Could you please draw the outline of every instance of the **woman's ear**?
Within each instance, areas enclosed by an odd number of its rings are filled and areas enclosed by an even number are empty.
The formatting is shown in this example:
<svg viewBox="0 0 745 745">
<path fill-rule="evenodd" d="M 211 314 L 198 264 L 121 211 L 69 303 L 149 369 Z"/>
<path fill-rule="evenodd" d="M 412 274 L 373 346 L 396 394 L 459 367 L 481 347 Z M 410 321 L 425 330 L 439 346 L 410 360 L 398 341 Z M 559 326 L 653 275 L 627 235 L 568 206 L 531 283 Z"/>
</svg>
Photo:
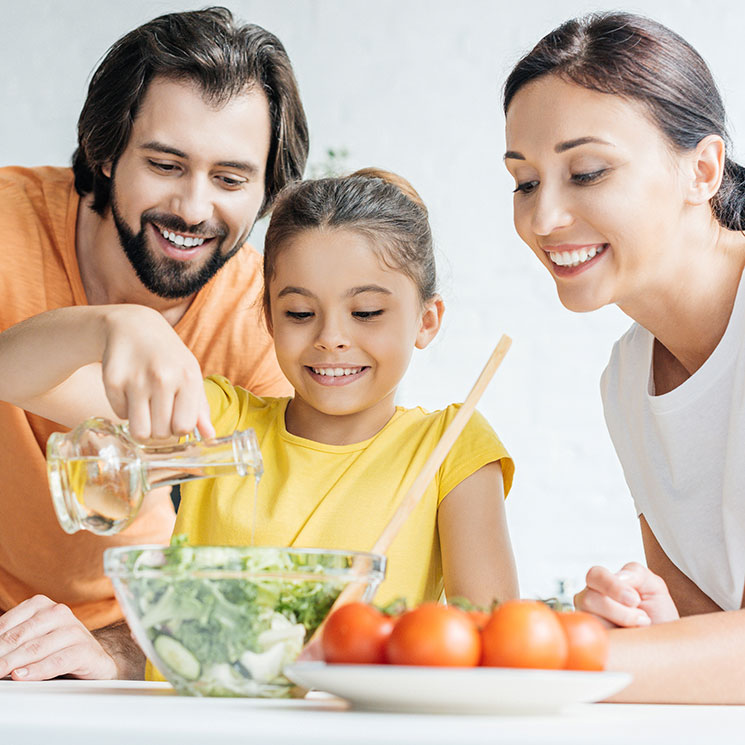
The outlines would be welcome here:
<svg viewBox="0 0 745 745">
<path fill-rule="evenodd" d="M 723 139 L 718 135 L 708 135 L 701 140 L 690 155 L 692 168 L 686 201 L 693 205 L 703 204 L 709 202 L 719 190 L 724 172 L 725 158 L 725 145 Z"/>
<path fill-rule="evenodd" d="M 444 302 L 440 296 L 436 294 L 424 304 L 419 331 L 416 338 L 415 347 L 419 349 L 425 348 L 437 334 L 440 328 L 445 308 Z"/>
</svg>

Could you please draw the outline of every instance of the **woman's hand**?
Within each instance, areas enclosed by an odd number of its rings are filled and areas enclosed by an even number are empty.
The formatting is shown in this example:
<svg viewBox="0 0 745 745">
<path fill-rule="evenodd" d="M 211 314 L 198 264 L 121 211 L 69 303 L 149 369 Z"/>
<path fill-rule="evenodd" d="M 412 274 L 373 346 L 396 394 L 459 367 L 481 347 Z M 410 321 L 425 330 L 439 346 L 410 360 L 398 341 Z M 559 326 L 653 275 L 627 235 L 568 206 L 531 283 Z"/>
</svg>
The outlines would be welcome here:
<svg viewBox="0 0 745 745">
<path fill-rule="evenodd" d="M 577 609 L 592 613 L 610 625 L 626 627 L 642 626 L 676 620 L 680 617 L 663 579 L 635 561 L 627 564 L 616 574 L 603 567 L 595 566 L 588 571 L 586 578 L 586 587 L 573 598 Z"/>
<path fill-rule="evenodd" d="M 187 434 L 196 428 L 205 438 L 214 436 L 199 363 L 161 314 L 144 306 L 113 306 L 105 314 L 105 344 L 101 360 L 105 392 L 114 411 L 120 418 L 129 420 L 129 431 L 138 440 L 159 439 Z"/>
</svg>

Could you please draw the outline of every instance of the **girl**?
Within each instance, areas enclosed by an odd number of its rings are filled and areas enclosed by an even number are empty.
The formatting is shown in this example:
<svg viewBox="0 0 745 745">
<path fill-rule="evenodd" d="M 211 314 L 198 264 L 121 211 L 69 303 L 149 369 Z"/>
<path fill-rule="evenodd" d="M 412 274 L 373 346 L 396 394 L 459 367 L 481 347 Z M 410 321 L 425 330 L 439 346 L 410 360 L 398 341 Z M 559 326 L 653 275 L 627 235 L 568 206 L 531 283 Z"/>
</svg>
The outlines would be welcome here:
<svg viewBox="0 0 745 745">
<path fill-rule="evenodd" d="M 217 376 L 202 380 L 193 358 L 160 315 L 139 305 L 66 308 L 33 318 L 0 335 L 0 394 L 4 399 L 66 425 L 75 425 L 85 413 L 128 419 L 133 435 L 143 438 L 185 433 L 198 426 L 203 433 L 220 435 L 251 427 L 256 430 L 266 469 L 259 486 L 257 520 L 253 525 L 253 485 L 235 477 L 185 485 L 174 532 L 187 534 L 193 544 L 249 544 L 252 534 L 259 545 L 370 549 L 457 410 L 458 404 L 433 413 L 395 406 L 394 396 L 414 348 L 425 348 L 439 331 L 444 305 L 436 291 L 433 247 L 426 209 L 411 185 L 394 175 L 367 169 L 348 177 L 296 183 L 279 198 L 265 240 L 265 311 L 281 368 L 296 392 L 292 398 L 259 398 Z M 375 600 L 383 602 L 402 595 L 411 603 L 437 599 L 442 592 L 484 604 L 518 595 L 516 575 L 502 501 L 512 482 L 513 464 L 496 435 L 481 415 L 474 415 L 388 554 L 388 574 Z"/>
<path fill-rule="evenodd" d="M 615 347 L 601 383 L 607 423 L 637 508 L 649 568 L 632 563 L 616 574 L 594 567 L 575 603 L 618 626 L 641 627 L 613 632 L 610 666 L 634 671 L 634 683 L 621 696 L 629 700 L 745 703 L 745 671 L 731 649 L 745 645 L 745 611 L 741 610 L 745 577 L 745 471 L 741 454 L 745 441 L 745 327 L 745 237 L 745 171 L 728 157 L 723 105 L 707 66 L 691 46 L 667 28 L 646 18 L 620 13 L 593 15 L 567 22 L 543 38 L 512 70 L 504 89 L 507 149 L 504 162 L 515 179 L 514 220 L 518 232 L 553 276 L 563 305 L 581 313 L 614 302 L 636 322 Z"/>
</svg>

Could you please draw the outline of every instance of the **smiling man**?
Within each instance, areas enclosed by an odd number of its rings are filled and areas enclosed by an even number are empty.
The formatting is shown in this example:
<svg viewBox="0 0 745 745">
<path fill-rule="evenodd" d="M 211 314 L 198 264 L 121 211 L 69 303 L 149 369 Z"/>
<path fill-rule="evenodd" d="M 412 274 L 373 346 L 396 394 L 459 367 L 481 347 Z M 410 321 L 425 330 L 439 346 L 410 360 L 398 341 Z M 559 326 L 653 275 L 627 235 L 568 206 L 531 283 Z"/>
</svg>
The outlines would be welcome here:
<svg viewBox="0 0 745 745">
<path fill-rule="evenodd" d="M 0 258 L 2 262 L 0 330 L 38 313 L 62 306 L 138 303 L 159 311 L 195 354 L 204 374 L 221 373 L 262 396 L 288 392 L 260 314 L 261 271 L 259 255 L 245 243 L 256 219 L 265 213 L 284 184 L 302 176 L 308 149 L 307 125 L 290 62 L 278 38 L 256 25 L 237 25 L 227 9 L 214 9 L 165 15 L 139 27 L 114 44 L 94 74 L 78 124 L 78 145 L 71 168 L 0 168 Z M 64 535 L 57 522 L 47 488 L 44 449 L 47 437 L 60 426 L 5 404 L 0 404 L 3 446 L 0 450 L 0 675 L 29 680 L 71 674 L 80 677 L 133 677 L 141 674 L 143 659 L 132 643 L 107 579 L 102 574 L 102 550 L 112 545 L 168 542 L 175 517 L 167 494 L 152 494 L 137 521 L 122 535 L 104 538 L 88 534 Z"/>
</svg>

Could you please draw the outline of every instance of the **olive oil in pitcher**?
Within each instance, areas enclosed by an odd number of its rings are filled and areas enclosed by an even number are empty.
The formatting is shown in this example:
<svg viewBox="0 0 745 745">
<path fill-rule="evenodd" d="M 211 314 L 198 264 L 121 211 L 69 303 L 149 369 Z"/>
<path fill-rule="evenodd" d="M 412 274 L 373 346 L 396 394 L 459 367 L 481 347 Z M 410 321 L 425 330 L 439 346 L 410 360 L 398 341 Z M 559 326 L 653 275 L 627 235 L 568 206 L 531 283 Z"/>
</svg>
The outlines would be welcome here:
<svg viewBox="0 0 745 745">
<path fill-rule="evenodd" d="M 142 445 L 132 439 L 125 425 L 118 425 L 100 417 L 87 420 L 68 433 L 53 433 L 47 443 L 47 467 L 50 490 L 57 517 L 63 529 L 69 534 L 84 529 L 100 535 L 108 535 L 120 532 L 134 519 L 147 492 L 158 487 L 183 483 L 191 480 L 236 475 L 259 480 L 263 471 L 260 450 L 253 430 L 238 431 L 226 437 L 203 440 L 191 437 L 175 444 L 161 445 Z"/>
</svg>

